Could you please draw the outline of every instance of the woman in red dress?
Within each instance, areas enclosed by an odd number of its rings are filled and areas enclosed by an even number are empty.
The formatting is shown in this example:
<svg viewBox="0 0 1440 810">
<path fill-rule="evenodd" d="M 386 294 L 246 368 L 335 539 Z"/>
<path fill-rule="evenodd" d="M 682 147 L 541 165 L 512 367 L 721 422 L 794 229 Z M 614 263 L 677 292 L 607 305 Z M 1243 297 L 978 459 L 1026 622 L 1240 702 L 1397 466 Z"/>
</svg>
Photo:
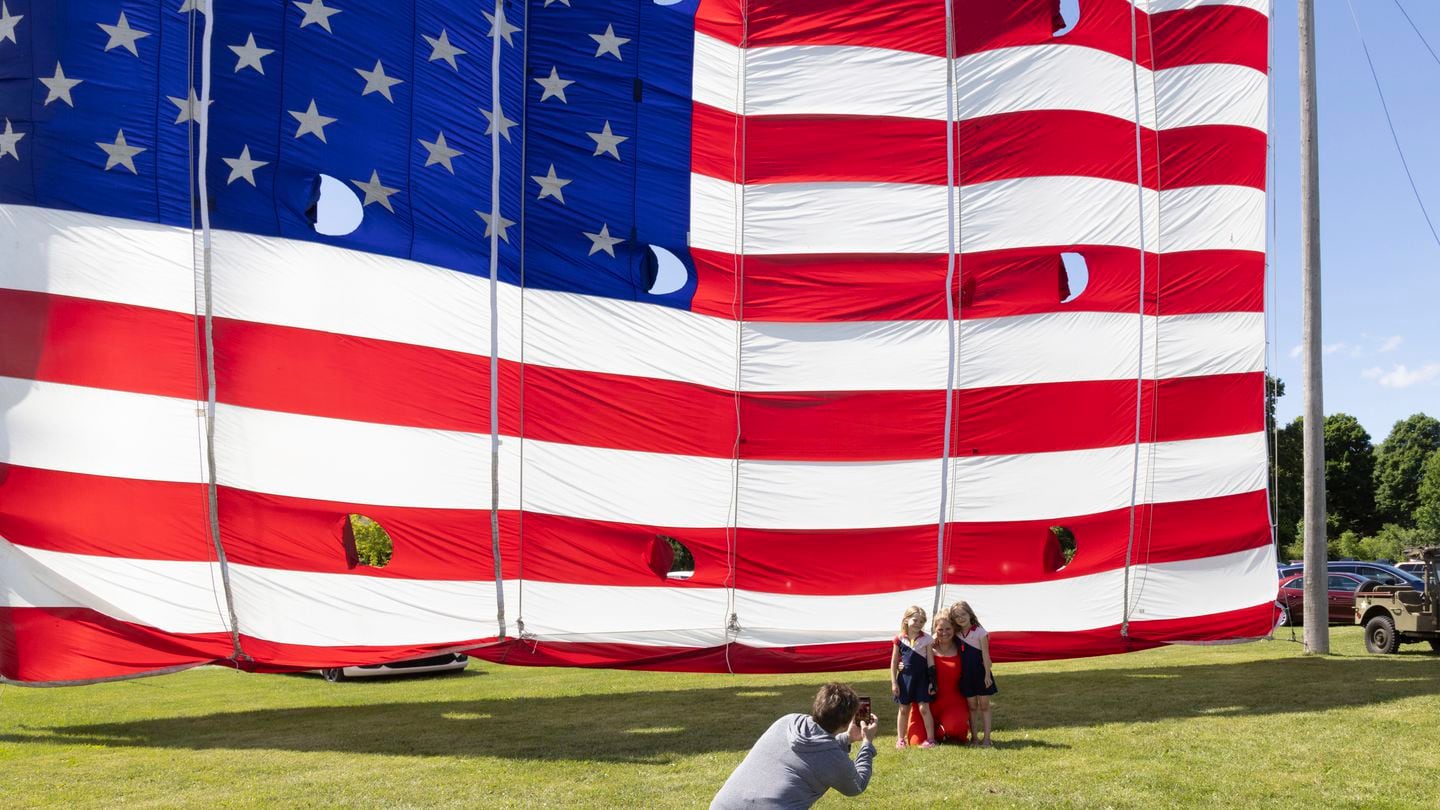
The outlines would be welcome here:
<svg viewBox="0 0 1440 810">
<path fill-rule="evenodd" d="M 953 624 L 947 615 L 941 613 L 932 624 L 936 690 L 930 706 L 935 728 L 936 739 L 943 742 L 965 743 L 969 729 L 969 711 L 966 698 L 960 693 L 961 658 Z M 907 735 L 915 745 L 925 739 L 925 728 L 912 714 L 911 724 Z"/>
</svg>

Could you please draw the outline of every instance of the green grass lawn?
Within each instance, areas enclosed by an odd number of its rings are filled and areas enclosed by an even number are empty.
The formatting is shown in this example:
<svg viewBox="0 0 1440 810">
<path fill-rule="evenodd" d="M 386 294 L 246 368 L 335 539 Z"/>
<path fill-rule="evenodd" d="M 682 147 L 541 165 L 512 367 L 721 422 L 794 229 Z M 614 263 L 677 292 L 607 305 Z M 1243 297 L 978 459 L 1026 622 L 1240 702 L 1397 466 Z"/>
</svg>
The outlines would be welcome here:
<svg viewBox="0 0 1440 810">
<path fill-rule="evenodd" d="M 331 685 L 314 676 L 250 675 L 212 667 L 157 678 L 69 689 L 0 688 L 0 803 L 4 806 L 170 806 L 179 805 L 704 807 L 759 733 L 779 714 L 805 709 L 823 675 L 740 676 L 514 668 L 474 663 L 463 675 Z M 1275 641 L 1215 647 L 1178 647 L 1093 659 L 997 666 L 996 749 L 893 750 L 893 714 L 883 715 L 876 777 L 860 800 L 828 795 L 823 806 L 980 805 L 1171 806 L 1440 806 L 1440 658 L 1420 644 L 1388 658 L 1365 655 L 1357 628 L 1335 628 L 1333 657 L 1306 657 L 1283 630 Z M 883 670 L 836 676 L 877 697 L 889 693 Z"/>
</svg>

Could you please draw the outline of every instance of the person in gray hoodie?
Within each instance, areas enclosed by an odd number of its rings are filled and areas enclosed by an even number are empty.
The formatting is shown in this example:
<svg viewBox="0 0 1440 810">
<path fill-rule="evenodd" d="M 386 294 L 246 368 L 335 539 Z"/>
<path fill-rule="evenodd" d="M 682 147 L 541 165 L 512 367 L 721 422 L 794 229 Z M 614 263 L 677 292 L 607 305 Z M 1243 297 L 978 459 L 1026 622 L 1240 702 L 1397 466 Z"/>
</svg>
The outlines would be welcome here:
<svg viewBox="0 0 1440 810">
<path fill-rule="evenodd" d="M 710 810 L 733 810 L 737 808 L 810 808 L 831 787 L 850 797 L 864 792 L 871 778 L 877 718 L 871 713 L 865 719 L 856 715 L 861 703 L 852 688 L 832 681 L 819 688 L 810 714 L 783 715 L 761 736 L 712 801 Z M 851 743 L 863 740 L 853 762 L 849 755 Z"/>
</svg>

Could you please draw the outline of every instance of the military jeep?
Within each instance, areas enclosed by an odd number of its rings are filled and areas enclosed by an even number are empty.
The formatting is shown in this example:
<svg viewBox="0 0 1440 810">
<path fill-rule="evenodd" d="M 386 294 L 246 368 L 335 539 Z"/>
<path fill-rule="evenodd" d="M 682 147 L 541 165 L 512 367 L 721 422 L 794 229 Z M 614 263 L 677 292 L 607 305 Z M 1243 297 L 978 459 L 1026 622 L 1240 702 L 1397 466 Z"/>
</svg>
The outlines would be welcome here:
<svg viewBox="0 0 1440 810">
<path fill-rule="evenodd" d="M 1370 653 L 1387 654 L 1396 652 L 1400 644 L 1427 641 L 1433 650 L 1440 652 L 1440 582 L 1437 578 L 1437 570 L 1440 566 L 1440 547 L 1431 547 L 1421 550 L 1423 590 L 1417 591 L 1407 586 L 1383 585 L 1373 580 L 1366 581 L 1357 588 L 1355 596 L 1355 621 L 1364 628 L 1365 647 Z"/>
</svg>

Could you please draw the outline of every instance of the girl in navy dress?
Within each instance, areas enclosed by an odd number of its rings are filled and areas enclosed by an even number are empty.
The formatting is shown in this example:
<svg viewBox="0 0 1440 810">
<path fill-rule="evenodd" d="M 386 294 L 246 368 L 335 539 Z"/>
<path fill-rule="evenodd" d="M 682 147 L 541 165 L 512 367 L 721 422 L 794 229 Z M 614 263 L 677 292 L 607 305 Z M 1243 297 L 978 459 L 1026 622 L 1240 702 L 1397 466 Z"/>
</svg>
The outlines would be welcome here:
<svg viewBox="0 0 1440 810">
<path fill-rule="evenodd" d="M 934 663 L 931 637 L 924 632 L 927 613 L 917 605 L 906 609 L 902 622 L 900 634 L 894 639 L 891 664 L 892 692 L 898 707 L 896 749 L 907 748 L 906 738 L 912 704 L 918 705 L 925 726 L 926 740 L 920 748 L 931 748 L 935 746 L 934 723 L 929 704 L 935 692 L 933 677 Z"/>
<path fill-rule="evenodd" d="M 991 713 L 990 696 L 998 692 L 993 676 L 989 648 L 988 632 L 982 626 L 967 602 L 959 601 L 951 607 L 949 613 L 956 628 L 961 650 L 960 692 L 966 697 L 970 710 L 971 746 L 991 747 Z M 977 740 L 983 728 L 983 740 Z"/>
</svg>

